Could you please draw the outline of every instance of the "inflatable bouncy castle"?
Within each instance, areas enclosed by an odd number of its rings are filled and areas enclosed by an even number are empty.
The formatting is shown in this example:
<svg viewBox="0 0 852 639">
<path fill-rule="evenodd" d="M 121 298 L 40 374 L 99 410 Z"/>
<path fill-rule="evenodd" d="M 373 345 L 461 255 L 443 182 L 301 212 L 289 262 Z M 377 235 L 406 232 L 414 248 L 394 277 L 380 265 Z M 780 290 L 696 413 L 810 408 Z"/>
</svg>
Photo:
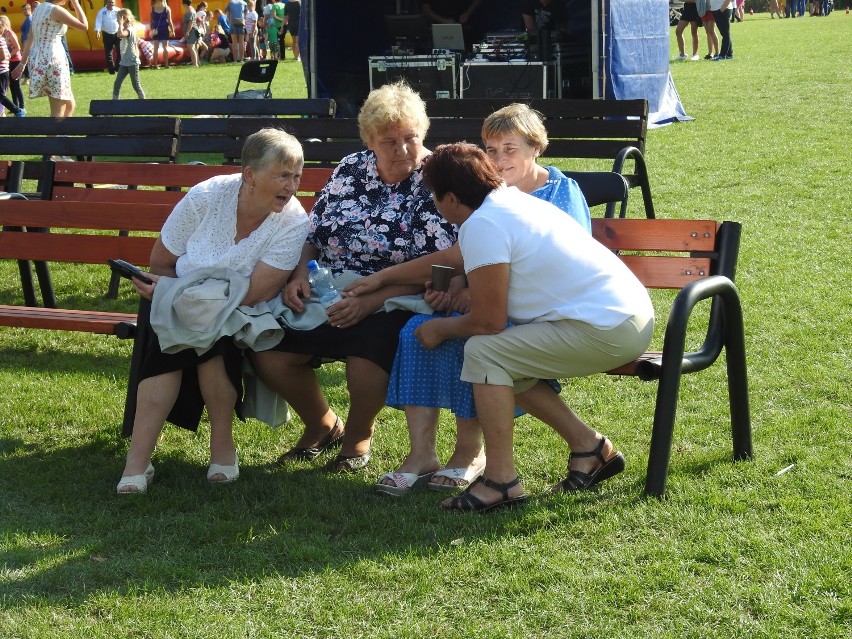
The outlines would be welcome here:
<svg viewBox="0 0 852 639">
<path fill-rule="evenodd" d="M 95 17 L 104 4 L 103 0 L 80 0 L 81 6 L 86 14 L 89 25 L 88 31 L 68 30 L 67 39 L 73 64 L 76 70 L 97 70 L 107 68 L 102 43 L 95 35 Z M 183 35 L 181 29 L 183 6 L 180 0 L 168 0 L 175 28 L 175 39 L 169 42 L 169 56 L 171 64 L 190 60 L 181 39 Z M 149 24 L 152 0 L 116 0 L 116 6 L 129 8 L 137 19 L 138 37 L 149 40 Z M 19 34 L 24 17 L 21 10 L 26 0 L 0 0 L 0 13 L 9 17 L 14 31 Z M 217 8 L 224 10 L 228 0 L 207 0 L 210 13 Z M 145 67 L 151 59 L 142 52 L 142 63 Z M 64 8 L 68 9 L 70 5 L 66 4 Z M 194 0 L 193 5 L 198 3 Z"/>
</svg>

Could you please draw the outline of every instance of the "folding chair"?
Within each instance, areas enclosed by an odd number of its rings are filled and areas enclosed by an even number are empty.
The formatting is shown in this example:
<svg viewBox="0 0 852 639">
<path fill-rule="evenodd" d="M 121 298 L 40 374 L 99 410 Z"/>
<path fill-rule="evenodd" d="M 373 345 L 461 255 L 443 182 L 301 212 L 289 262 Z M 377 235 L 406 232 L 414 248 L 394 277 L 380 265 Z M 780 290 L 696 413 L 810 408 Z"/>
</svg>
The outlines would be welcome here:
<svg viewBox="0 0 852 639">
<path fill-rule="evenodd" d="M 274 77 L 278 62 L 277 60 L 254 60 L 247 61 L 242 64 L 234 92 L 227 97 L 237 99 L 252 98 L 272 98 L 271 85 Z M 260 84 L 266 84 L 266 88 L 262 90 L 256 89 L 239 92 L 240 82 Z"/>
</svg>

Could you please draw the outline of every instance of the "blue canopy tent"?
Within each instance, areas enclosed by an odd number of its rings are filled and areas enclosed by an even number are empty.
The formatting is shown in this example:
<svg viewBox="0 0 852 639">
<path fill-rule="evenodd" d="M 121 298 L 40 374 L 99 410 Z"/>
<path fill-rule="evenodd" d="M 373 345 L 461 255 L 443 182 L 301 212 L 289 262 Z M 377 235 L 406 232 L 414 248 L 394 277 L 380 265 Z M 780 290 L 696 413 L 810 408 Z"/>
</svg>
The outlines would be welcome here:
<svg viewBox="0 0 852 639">
<path fill-rule="evenodd" d="M 669 24 L 667 0 L 555 0 L 564 3 L 570 17 L 564 48 L 569 55 L 577 55 L 586 62 L 579 64 L 581 78 L 571 84 L 576 88 L 568 97 L 589 97 L 609 99 L 628 99 L 643 98 L 648 100 L 651 126 L 689 118 L 684 111 L 669 71 Z M 417 8 L 414 0 L 302 0 L 300 39 L 309 97 L 334 97 L 340 115 L 354 118 L 369 90 L 368 57 L 386 55 L 389 47 L 383 16 Z M 489 31 L 521 28 L 521 0 L 486 0 L 474 16 L 471 26 L 472 33 L 483 34 Z"/>
</svg>

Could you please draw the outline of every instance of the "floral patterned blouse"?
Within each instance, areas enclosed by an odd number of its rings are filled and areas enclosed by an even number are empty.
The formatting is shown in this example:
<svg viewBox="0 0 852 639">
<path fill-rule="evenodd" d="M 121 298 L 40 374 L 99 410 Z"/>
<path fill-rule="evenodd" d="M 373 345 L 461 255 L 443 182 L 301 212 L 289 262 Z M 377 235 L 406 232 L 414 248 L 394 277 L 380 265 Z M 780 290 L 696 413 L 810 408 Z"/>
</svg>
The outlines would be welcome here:
<svg viewBox="0 0 852 639">
<path fill-rule="evenodd" d="M 366 275 L 451 246 L 456 240 L 456 228 L 442 218 L 434 204 L 430 192 L 422 183 L 422 166 L 418 166 L 408 178 L 396 184 L 386 184 L 378 174 L 375 154 L 370 150 L 348 155 L 336 168 L 311 211 L 307 242 L 320 250 L 318 261 L 335 271 L 350 270 Z"/>
</svg>

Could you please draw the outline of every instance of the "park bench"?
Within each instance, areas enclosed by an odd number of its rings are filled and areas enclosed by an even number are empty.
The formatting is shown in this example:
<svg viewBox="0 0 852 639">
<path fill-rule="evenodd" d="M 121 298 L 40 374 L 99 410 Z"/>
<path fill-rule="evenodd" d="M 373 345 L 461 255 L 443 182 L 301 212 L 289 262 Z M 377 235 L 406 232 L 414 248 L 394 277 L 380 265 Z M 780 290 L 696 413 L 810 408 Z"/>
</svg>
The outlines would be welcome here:
<svg viewBox="0 0 852 639">
<path fill-rule="evenodd" d="M 40 197 L 44 190 L 43 182 L 45 165 L 42 161 L 54 156 L 70 157 L 79 160 L 90 160 L 94 158 L 119 158 L 142 162 L 158 162 L 173 163 L 178 155 L 180 139 L 180 120 L 174 117 L 130 118 L 123 119 L 118 127 L 114 121 L 87 117 L 56 119 L 48 117 L 0 118 L 0 160 L 17 158 L 10 169 L 10 176 L 6 190 L 10 192 L 25 192 L 30 199 Z M 23 188 L 24 179 L 36 181 L 35 190 Z M 40 158 L 34 161 L 33 156 Z"/>
<path fill-rule="evenodd" d="M 138 158 L 154 161 L 174 162 L 177 155 L 180 133 L 180 119 L 173 117 L 131 118 L 123 119 L 118 127 L 114 121 L 87 117 L 75 117 L 58 119 L 47 117 L 29 117 L 24 119 L 0 118 L 0 158 L 40 156 L 64 156 L 90 158 L 97 156 Z"/>
<path fill-rule="evenodd" d="M 160 99 L 115 101 L 111 100 L 91 100 L 89 109 L 90 115 L 99 117 L 132 116 L 154 116 L 164 114 L 180 116 L 182 125 L 180 150 L 182 154 L 222 153 L 224 140 L 229 137 L 227 123 L 232 120 L 251 118 L 253 125 L 241 129 L 247 135 L 261 128 L 272 125 L 279 126 L 280 120 L 269 121 L 279 115 L 290 119 L 327 120 L 334 117 L 337 107 L 333 99 L 312 99 L 272 99 L 250 100 L 218 99 Z M 239 158 L 239 153 L 225 157 Z"/>
<path fill-rule="evenodd" d="M 186 189 L 210 177 L 238 172 L 237 166 L 139 164 L 115 162 L 58 162 L 46 161 L 46 201 L 6 200 L 0 204 L 0 259 L 18 259 L 25 305 L 0 305 L 0 326 L 77 331 L 116 335 L 123 340 L 141 334 L 134 344 L 128 388 L 135 388 L 146 327 L 137 328 L 137 314 L 59 308 L 48 268 L 48 262 L 103 264 L 106 278 L 106 258 L 120 258 L 140 266 L 148 266 L 155 238 L 166 218 Z M 327 168 L 306 168 L 303 174 L 298 197 L 305 209 L 309 211 L 332 171 Z M 29 262 L 34 262 L 44 307 L 39 308 Z M 110 273 L 109 297 L 117 296 L 118 278 Z M 132 419 L 132 402 L 127 403 L 125 422 Z M 131 205 L 132 215 L 121 215 Z"/>
<path fill-rule="evenodd" d="M 59 202 L 88 202 L 98 205 L 106 203 L 112 204 L 113 217 L 121 209 L 131 205 L 144 204 L 167 205 L 170 211 L 189 188 L 213 176 L 230 174 L 240 171 L 239 167 L 231 165 L 227 166 L 164 164 L 141 164 L 118 162 L 61 162 L 45 161 L 43 188 L 44 199 Z M 297 197 L 307 211 L 311 210 L 319 191 L 325 186 L 332 169 L 309 167 L 304 170 Z M 56 305 L 45 262 L 35 262 L 43 300 L 46 307 Z M 33 300 L 35 295 L 31 280 L 24 273 L 22 264 L 22 284 L 25 300 Z M 119 282 L 119 276 L 111 276 L 108 297 L 116 298 Z M 118 225 L 119 234 L 124 235 L 136 229 Z"/>
<path fill-rule="evenodd" d="M 646 494 L 661 496 L 665 491 L 680 384 L 682 375 L 707 369 L 725 352 L 734 459 L 751 457 L 752 447 L 743 320 L 740 299 L 734 281 L 741 231 L 740 223 L 691 220 L 627 219 L 595 219 L 591 220 L 594 237 L 607 247 L 615 251 L 648 289 L 679 289 L 668 314 L 661 351 L 648 352 L 635 361 L 608 372 L 614 375 L 635 376 L 642 380 L 658 382 L 645 489 Z M 697 303 L 711 299 L 708 314 L 696 321 L 707 321 L 705 340 L 696 351 L 685 353 L 688 323 Z M 658 316 L 658 325 L 665 319 Z"/>
</svg>

